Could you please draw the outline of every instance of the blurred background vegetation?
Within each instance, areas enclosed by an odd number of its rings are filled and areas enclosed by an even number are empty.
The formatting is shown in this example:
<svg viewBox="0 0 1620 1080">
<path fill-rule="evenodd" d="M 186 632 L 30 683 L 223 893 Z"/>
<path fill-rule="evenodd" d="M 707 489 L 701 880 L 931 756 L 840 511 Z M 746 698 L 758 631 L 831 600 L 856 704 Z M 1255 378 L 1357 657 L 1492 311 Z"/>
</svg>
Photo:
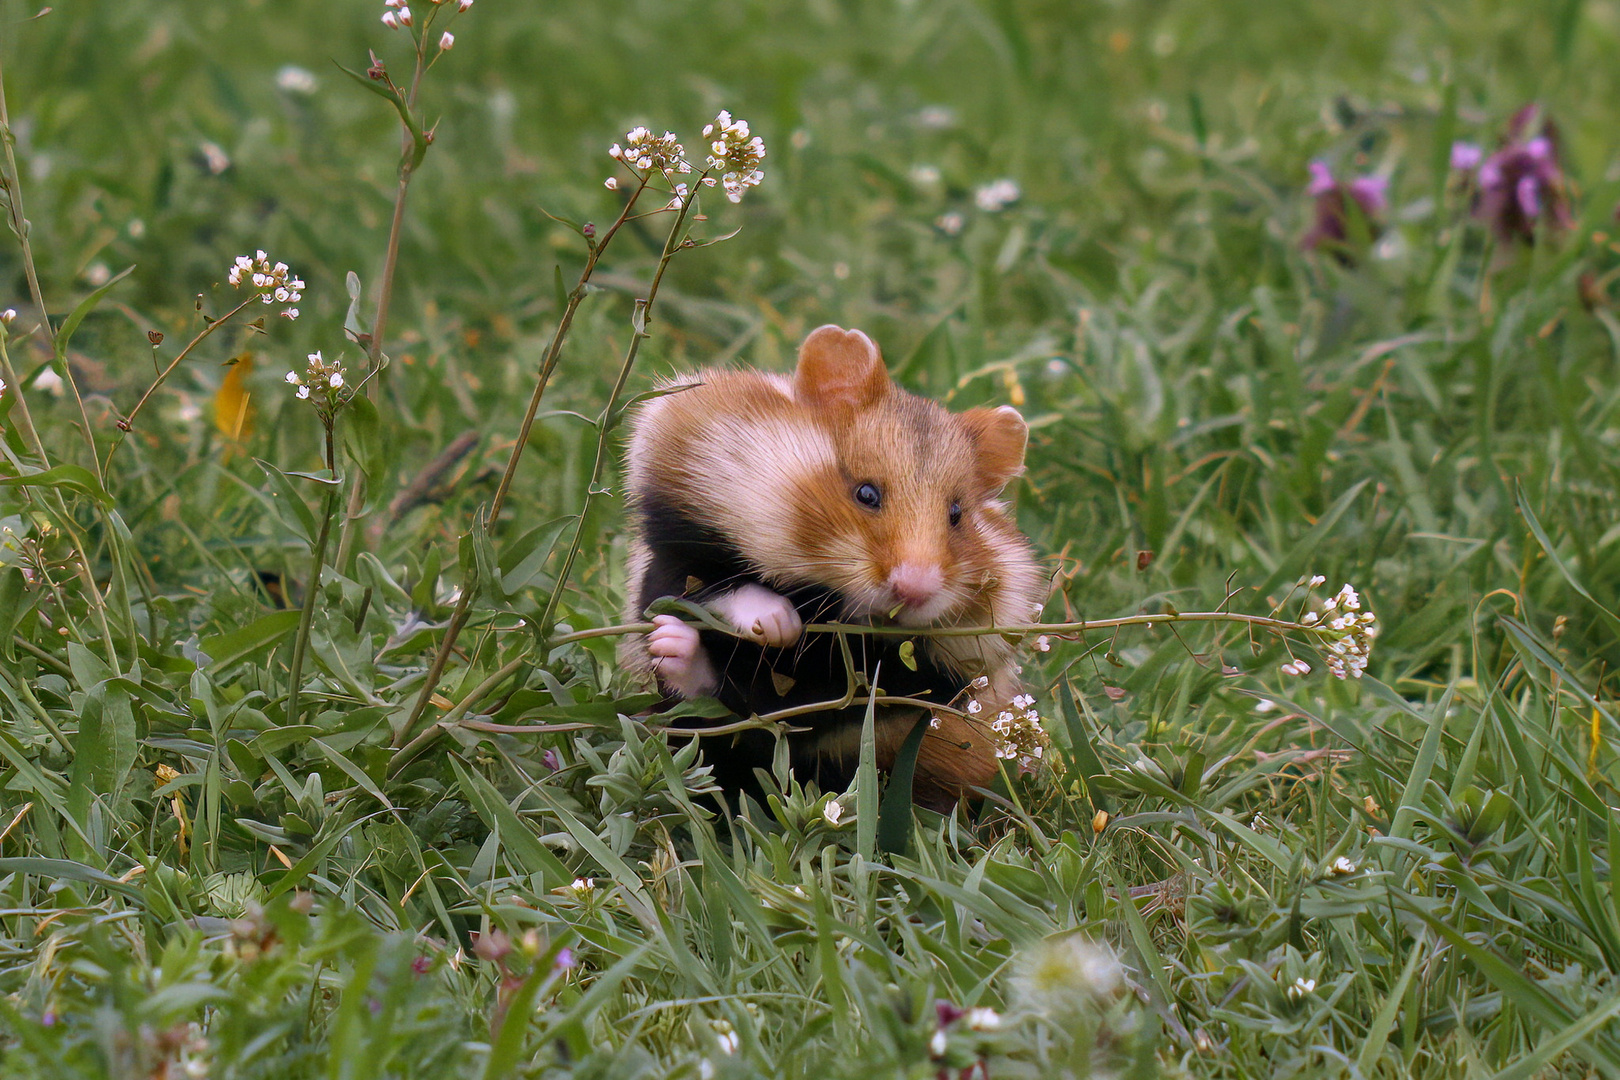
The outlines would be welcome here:
<svg viewBox="0 0 1620 1080">
<path fill-rule="evenodd" d="M 0 843 L 11 1069 L 117 1070 L 207 1055 L 219 1074 L 366 1075 L 581 1068 L 579 1075 L 845 1074 L 935 1075 L 933 998 L 1025 1016 L 989 1042 L 950 1026 L 953 1070 L 988 1056 L 996 1075 L 1084 1074 L 1091 1064 L 1230 1075 L 1299 1068 L 1366 1075 L 1614 1067 L 1620 929 L 1611 876 L 1617 639 L 1616 317 L 1620 4 L 1595 0 L 1405 4 L 967 0 L 539 4 L 476 0 L 420 92 L 437 137 L 409 193 L 381 409 L 384 463 L 361 535 L 398 588 L 351 564 L 317 625 L 312 731 L 273 732 L 285 646 L 199 666 L 198 650 L 273 610 L 261 574 L 301 598 L 309 557 L 253 458 L 298 471 L 320 467 L 319 425 L 281 380 L 315 349 L 361 367 L 342 331 L 352 270 L 371 318 L 396 181 L 398 118 L 337 68 L 408 70 L 408 44 L 371 2 L 75 2 L 51 10 L 0 0 L 0 56 L 34 251 L 52 318 L 133 265 L 75 335 L 68 358 L 102 455 L 153 376 L 149 330 L 182 342 L 225 303 L 230 260 L 262 247 L 308 281 L 298 321 L 215 335 L 147 407 L 105 481 L 151 579 L 129 608 L 143 634 L 127 729 L 104 799 L 61 802 L 86 774 L 26 705 L 23 683 L 73 743 L 100 673 L 40 628 L 33 599 L 10 624 L 50 659 L 8 648 L 0 828 L 31 801 Z M 1356 583 L 1385 626 L 1365 685 L 1280 678 L 1276 643 L 1152 631 L 1092 652 L 1064 643 L 1029 668 L 1059 750 L 1053 770 L 1004 784 L 976 834 L 933 821 L 885 872 L 798 793 L 746 830 L 701 820 L 694 764 L 619 721 L 611 644 L 540 650 L 494 719 L 596 718 L 592 737 L 466 738 L 393 776 L 386 729 L 408 707 L 457 576 L 457 542 L 493 491 L 557 314 L 555 275 L 574 281 L 586 252 L 561 218 L 606 223 L 619 211 L 605 149 L 638 123 L 687 141 L 722 107 L 747 120 L 768 145 L 765 183 L 737 206 L 712 199 L 706 233 L 740 235 L 674 261 L 631 392 L 666 371 L 722 361 L 785 369 L 803 333 L 829 320 L 872 332 L 900 380 L 955 407 L 1013 401 L 1034 428 L 1018 518 L 1061 574 L 1050 617 L 1215 607 L 1264 613 L 1303 574 Z M 620 238 L 581 309 L 496 542 L 578 509 L 591 471 L 595 429 L 663 236 L 658 218 Z M 1552 122 L 1572 223 L 1523 241 L 1493 237 L 1449 157 L 1457 139 L 1494 151 L 1528 102 Z M 1055 1020 L 1012 977 L 1075 927 L 1119 947 L 1132 993 L 1084 1004 L 1085 1024 Z M 1340 251 L 1305 251 L 1310 162 L 1388 181 L 1387 202 Z M 573 628 L 616 622 L 623 555 L 617 502 L 593 517 L 561 613 Z M 12 338 L 12 354 L 54 460 L 88 464 L 79 417 L 40 340 Z M 447 963 L 468 932 L 538 928 L 550 947 Z M 490 1035 L 520 982 L 551 1003 L 527 1037 Z M 416 505 L 390 505 L 432 458 L 468 432 L 476 441 Z M 0 302 L 32 318 L 18 245 L 0 242 Z M 74 502 L 98 578 L 112 559 L 107 521 Z M 512 652 L 482 639 L 454 676 L 464 692 Z M 317 930 L 285 906 L 295 885 L 321 898 Z M 553 582 L 541 571 L 509 610 L 531 616 Z M 1040 1016 L 1080 1041 L 1044 1059 Z M 581 963 L 525 983 L 567 941 Z M 243 960 L 276 926 L 278 969 Z M 26 532 L 43 512 L 16 500 L 0 506 Z M 567 892 L 575 874 L 613 894 L 599 902 Z M 1325 869 L 1343 855 L 1361 868 L 1347 885 Z M 224 945 L 199 919 L 239 919 Z"/>
</svg>

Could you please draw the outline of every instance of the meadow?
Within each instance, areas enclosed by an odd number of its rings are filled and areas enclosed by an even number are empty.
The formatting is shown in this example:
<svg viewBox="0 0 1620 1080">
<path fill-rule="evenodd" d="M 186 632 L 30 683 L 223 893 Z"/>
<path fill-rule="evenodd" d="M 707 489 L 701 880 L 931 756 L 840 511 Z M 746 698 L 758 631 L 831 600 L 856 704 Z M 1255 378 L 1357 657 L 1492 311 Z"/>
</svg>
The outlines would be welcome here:
<svg viewBox="0 0 1620 1080">
<path fill-rule="evenodd" d="M 1240 0 L 842 0 L 547 3 L 211 0 L 0 2 L 0 212 L 0 840 L 0 1077 L 219 1077 L 1572 1077 L 1620 1075 L 1619 709 L 1620 471 L 1620 5 L 1612 0 L 1244 3 Z M 625 576 L 620 421 L 663 375 L 717 362 L 786 370 L 803 335 L 829 321 L 871 333 L 901 384 L 958 408 L 1013 403 L 1031 424 L 1028 471 L 1008 492 L 1055 585 L 1024 669 L 1048 741 L 954 818 L 919 810 L 867 760 L 850 792 L 818 792 L 779 772 L 767 804 L 714 814 L 706 764 L 725 739 L 671 736 L 614 657 Z M 677 133 L 700 173 L 722 109 L 764 142 L 759 184 L 675 202 L 608 153 L 638 126 Z M 1347 583 L 1378 622 L 1365 674 L 1336 678 L 1328 601 Z M 1286 627 L 1184 618 L 1190 612 L 1277 617 Z"/>
</svg>

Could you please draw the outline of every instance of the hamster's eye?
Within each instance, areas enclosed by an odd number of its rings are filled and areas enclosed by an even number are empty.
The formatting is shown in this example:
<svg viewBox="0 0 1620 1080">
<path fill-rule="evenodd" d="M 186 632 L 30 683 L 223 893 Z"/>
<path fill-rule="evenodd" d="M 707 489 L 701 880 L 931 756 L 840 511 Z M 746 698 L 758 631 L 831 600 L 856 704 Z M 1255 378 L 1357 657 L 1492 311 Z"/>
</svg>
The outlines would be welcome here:
<svg viewBox="0 0 1620 1080">
<path fill-rule="evenodd" d="M 856 500 L 864 506 L 874 510 L 880 508 L 882 500 L 880 490 L 872 483 L 863 483 L 855 489 L 854 496 Z"/>
<path fill-rule="evenodd" d="M 962 510 L 959 502 L 953 501 L 949 507 L 949 522 L 952 527 L 959 526 L 962 516 Z"/>
</svg>

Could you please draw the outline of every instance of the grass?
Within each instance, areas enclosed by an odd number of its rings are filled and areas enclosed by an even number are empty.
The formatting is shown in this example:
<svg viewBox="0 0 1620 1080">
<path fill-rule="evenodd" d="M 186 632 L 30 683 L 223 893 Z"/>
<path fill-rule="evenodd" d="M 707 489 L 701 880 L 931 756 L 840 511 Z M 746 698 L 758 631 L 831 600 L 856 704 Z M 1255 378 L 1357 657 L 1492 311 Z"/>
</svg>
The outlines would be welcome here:
<svg viewBox="0 0 1620 1080">
<path fill-rule="evenodd" d="M 0 52 L 28 237 L 61 359 L 38 323 L 20 244 L 0 243 L 0 308 L 13 307 L 0 469 L 0 693 L 0 1076 L 1253 1076 L 1586 1076 L 1620 1072 L 1620 907 L 1614 877 L 1620 553 L 1616 471 L 1616 9 L 1610 2 L 1254 5 L 1235 3 L 590 4 L 473 6 L 417 99 L 436 135 L 408 189 L 380 376 L 338 418 L 330 464 L 319 416 L 281 380 L 317 348 L 359 380 L 380 294 L 400 163 L 400 116 L 332 65 L 365 70 L 369 48 L 405 83 L 411 56 L 376 4 L 81 3 L 46 14 L 0 0 Z M 1120 629 L 1031 654 L 1026 672 L 1055 745 L 1042 770 L 1003 779 L 977 816 L 918 816 L 908 839 L 871 770 L 838 803 L 792 783 L 736 821 L 706 812 L 702 748 L 633 719 L 648 701 L 616 673 L 611 637 L 557 637 L 619 622 L 624 552 L 611 427 L 615 383 L 630 401 L 661 373 L 720 360 L 783 369 L 806 330 L 829 320 L 870 331 L 905 385 L 959 406 L 1015 402 L 1032 423 L 1030 470 L 1015 492 L 1019 521 L 1060 573 L 1049 620 L 1215 609 L 1266 615 L 1303 574 L 1355 583 L 1383 624 L 1366 680 L 1282 676 L 1282 644 L 1219 624 Z M 560 218 L 607 227 L 622 208 L 604 150 L 637 122 L 687 137 L 723 107 L 748 118 L 769 146 L 765 183 L 737 205 L 706 198 L 700 236 L 739 235 L 671 260 L 643 340 L 631 320 L 661 258 L 668 215 L 629 222 L 592 273 L 498 516 L 483 522 L 587 248 Z M 1528 100 L 1556 120 L 1575 222 L 1530 244 L 1495 240 L 1446 166 L 1456 138 L 1492 148 Z M 123 436 L 116 424 L 235 293 L 222 280 L 234 256 L 263 248 L 307 279 L 299 320 L 222 324 L 174 369 Z M 1340 175 L 1390 178 L 1380 238 L 1351 220 L 1348 257 L 1306 251 L 1308 162 L 1321 158 Z M 426 673 L 463 599 L 465 625 L 423 710 L 438 741 L 411 744 Z M 989 213 L 973 193 L 1005 176 L 1023 197 Z M 326 508 L 336 511 L 320 587 L 307 587 Z M 20 425 L 19 382 L 40 443 Z"/>
</svg>

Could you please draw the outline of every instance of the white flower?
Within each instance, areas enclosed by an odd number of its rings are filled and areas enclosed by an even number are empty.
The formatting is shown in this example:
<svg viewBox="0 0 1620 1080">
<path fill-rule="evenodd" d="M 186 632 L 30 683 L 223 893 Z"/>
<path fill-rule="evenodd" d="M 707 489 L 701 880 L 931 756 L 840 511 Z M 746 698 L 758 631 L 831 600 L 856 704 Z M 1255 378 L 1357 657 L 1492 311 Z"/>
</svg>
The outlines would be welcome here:
<svg viewBox="0 0 1620 1080">
<path fill-rule="evenodd" d="M 454 35 L 449 31 L 444 31 L 439 42 L 439 47 L 441 51 L 447 51 L 453 47 L 455 40 Z"/>
<path fill-rule="evenodd" d="M 345 384 L 341 370 L 336 370 L 329 375 L 328 382 L 329 387 L 334 390 L 339 389 Z"/>
<path fill-rule="evenodd" d="M 947 1035 L 943 1029 L 938 1029 L 932 1037 L 929 1046 L 931 1055 L 935 1058 L 943 1057 L 946 1051 L 948 1043 Z"/>
<path fill-rule="evenodd" d="M 728 111 L 721 111 L 713 122 L 704 128 L 703 137 L 710 140 L 707 164 L 710 169 L 721 174 L 720 181 L 728 200 L 734 203 L 739 203 L 745 190 L 762 182 L 764 174 L 760 166 L 767 152 L 762 139 L 751 134 L 748 123 L 743 120 L 733 120 Z"/>
<path fill-rule="evenodd" d="M 300 400 L 307 400 L 310 396 L 310 389 L 306 386 L 300 385 L 297 390 L 295 396 Z"/>
<path fill-rule="evenodd" d="M 720 1048 L 727 1055 L 733 1055 L 739 1047 L 740 1041 L 738 1034 L 727 1025 L 727 1029 L 718 1033 L 717 1037 Z"/>
<path fill-rule="evenodd" d="M 1295 979 L 1293 983 L 1285 989 L 1285 993 L 1289 1000 L 1296 1001 L 1314 992 L 1317 985 L 1316 980 L 1301 977 Z"/>
<path fill-rule="evenodd" d="M 317 88 L 317 79 L 312 73 L 301 67 L 289 64 L 280 68 L 276 75 L 276 85 L 283 91 L 305 95 L 314 93 Z"/>
<path fill-rule="evenodd" d="M 617 178 L 610 176 L 604 180 L 604 185 L 609 191 L 617 190 L 619 186 Z"/>
<path fill-rule="evenodd" d="M 1034 647 L 1039 652 L 1045 653 L 1050 651 L 1051 646 L 1049 635 L 1038 635 L 1035 641 Z"/>
<path fill-rule="evenodd" d="M 931 716 L 929 722 L 929 728 L 933 730 L 938 730 L 941 726 L 941 719 L 937 716 Z"/>
<path fill-rule="evenodd" d="M 983 707 L 981 702 L 976 699 L 972 699 L 967 702 L 965 709 L 970 715 L 976 715 L 981 712 Z"/>
<path fill-rule="evenodd" d="M 1321 575 L 1313 575 L 1309 580 L 1307 587 L 1314 588 L 1326 583 L 1326 578 Z"/>
<path fill-rule="evenodd" d="M 940 216 L 935 223 L 937 228 L 946 235 L 953 236 L 960 234 L 965 226 L 965 218 L 960 212 L 950 211 Z"/>
<path fill-rule="evenodd" d="M 975 203 L 982 211 L 994 213 L 1019 200 L 1021 196 L 1021 189 L 1017 182 L 1009 178 L 1001 178 L 981 187 L 975 191 Z"/>
<path fill-rule="evenodd" d="M 971 685 L 975 689 L 983 689 L 989 687 L 989 680 L 987 676 L 982 675 L 973 679 Z"/>
<path fill-rule="evenodd" d="M 0 323 L 7 326 L 11 325 L 17 316 L 17 311 L 13 308 L 7 308 L 0 312 Z"/>
<path fill-rule="evenodd" d="M 1302 619 L 1303 625 L 1308 626 L 1316 624 L 1319 620 L 1318 614 L 1314 612 L 1307 612 Z"/>
<path fill-rule="evenodd" d="M 583 897 L 588 895 L 595 890 L 594 878 L 588 877 L 575 878 L 570 887 L 577 896 Z"/>
<path fill-rule="evenodd" d="M 994 1009 L 983 1007 L 978 1007 L 970 1010 L 967 1016 L 967 1025 L 971 1030 L 985 1032 L 998 1030 L 1001 1026 L 1001 1017 Z"/>
<path fill-rule="evenodd" d="M 467 11 L 473 4 L 474 0 L 458 0 L 458 11 L 463 12 Z"/>
<path fill-rule="evenodd" d="M 838 826 L 843 814 L 843 806 L 836 800 L 829 800 L 822 809 L 822 816 L 827 823 L 834 827 Z"/>
<path fill-rule="evenodd" d="M 245 283 L 250 284 L 264 304 L 295 304 L 301 299 L 302 291 L 306 286 L 304 281 L 292 275 L 287 264 L 280 262 L 272 264 L 263 250 L 258 250 L 254 258 L 238 255 L 228 269 L 227 280 L 234 288 L 242 288 Z M 292 313 L 282 312 L 290 318 L 296 318 L 296 309 L 290 309 Z"/>
<path fill-rule="evenodd" d="M 294 385 L 302 385 L 302 378 L 294 371 L 288 371 L 285 377 L 285 381 L 289 384 Z"/>
<path fill-rule="evenodd" d="M 1338 856 L 1328 869 L 1333 876 L 1346 876 L 1353 875 L 1357 869 L 1357 864 L 1344 856 Z"/>
<path fill-rule="evenodd" d="M 385 12 L 381 17 L 382 23 L 390 29 L 398 29 L 400 24 L 397 15 L 391 10 Z"/>
<path fill-rule="evenodd" d="M 398 10 L 398 22 L 405 27 L 409 27 L 413 25 L 413 19 L 412 14 L 408 6 L 401 6 Z"/>
</svg>

